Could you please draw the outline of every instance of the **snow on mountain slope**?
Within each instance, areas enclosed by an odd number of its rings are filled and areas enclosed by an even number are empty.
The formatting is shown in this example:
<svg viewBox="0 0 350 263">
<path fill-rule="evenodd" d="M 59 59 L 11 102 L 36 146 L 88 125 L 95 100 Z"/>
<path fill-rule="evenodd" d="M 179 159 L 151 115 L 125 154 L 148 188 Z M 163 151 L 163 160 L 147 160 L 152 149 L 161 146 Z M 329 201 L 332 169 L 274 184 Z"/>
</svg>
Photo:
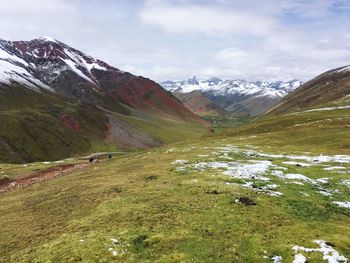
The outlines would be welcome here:
<svg viewBox="0 0 350 263">
<path fill-rule="evenodd" d="M 336 70 L 337 73 L 346 72 L 346 71 L 350 71 L 350 65 L 348 66 L 346 66 Z"/>
<path fill-rule="evenodd" d="M 194 76 L 188 80 L 175 82 L 171 81 L 166 81 L 160 84 L 165 88 L 172 92 L 185 93 L 191 92 L 195 90 L 199 90 L 205 93 L 210 93 L 215 96 L 240 95 L 248 96 L 249 95 L 254 95 L 274 97 L 282 98 L 283 97 L 304 83 L 298 80 L 294 80 L 287 82 L 278 81 L 276 82 L 262 82 L 264 81 L 251 82 L 244 80 L 222 80 L 218 78 L 213 78 L 206 80 L 199 80 Z"/>
<path fill-rule="evenodd" d="M 32 70 L 33 66 L 17 56 L 12 54 L 3 47 L 0 40 L 0 83 L 7 84 L 15 83 L 19 83 L 27 87 L 38 91 L 42 88 L 52 91 L 54 90 L 47 85 L 36 78 L 33 74 Z"/>
<path fill-rule="evenodd" d="M 285 96 L 303 84 L 300 80 L 294 80 L 287 82 L 278 81 L 274 82 L 265 82 L 261 81 L 251 82 L 244 80 L 223 80 L 215 77 L 207 80 L 198 80 L 195 76 L 185 81 L 180 81 L 176 82 L 172 81 L 166 81 L 160 84 L 165 88 L 174 94 L 181 100 L 183 96 L 179 96 L 182 94 L 190 94 L 194 91 L 199 91 L 211 101 L 211 102 L 234 115 L 241 116 L 257 116 L 274 106 Z"/>
<path fill-rule="evenodd" d="M 126 72 L 120 70 L 67 45 L 50 37 L 43 37 L 28 41 L 9 41 L 0 39 L 0 83 L 3 88 L 10 87 L 13 83 L 39 92 L 48 91 L 67 97 L 79 100 L 95 106 L 128 115 L 131 108 L 169 119 L 201 122 L 203 121 L 186 108 L 172 95 L 152 80 Z"/>
<path fill-rule="evenodd" d="M 42 37 L 31 41 L 10 41 L 0 40 L 0 61 L 8 63 L 2 63 L 1 72 L 2 76 L 0 80 L 3 83 L 14 82 L 18 82 L 22 84 L 28 84 L 26 81 L 30 75 L 30 81 L 39 77 L 35 75 L 35 71 L 49 69 L 53 71 L 50 77 L 45 79 L 46 84 L 40 81 L 36 83 L 47 89 L 51 83 L 55 81 L 55 77 L 66 70 L 70 70 L 77 74 L 80 77 L 88 81 L 96 86 L 100 85 L 92 73 L 92 69 L 120 71 L 118 69 L 111 67 L 105 63 L 86 55 L 81 52 L 70 47 L 52 38 L 46 37 Z M 52 64 L 58 64 L 53 68 Z"/>
</svg>

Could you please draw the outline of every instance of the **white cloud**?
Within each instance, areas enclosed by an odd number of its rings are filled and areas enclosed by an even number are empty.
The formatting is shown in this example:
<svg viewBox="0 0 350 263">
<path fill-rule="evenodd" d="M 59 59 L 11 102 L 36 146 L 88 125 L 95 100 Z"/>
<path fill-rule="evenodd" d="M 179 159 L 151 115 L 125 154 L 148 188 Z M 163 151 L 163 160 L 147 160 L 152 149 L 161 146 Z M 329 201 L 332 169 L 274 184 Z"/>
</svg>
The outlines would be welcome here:
<svg viewBox="0 0 350 263">
<path fill-rule="evenodd" d="M 306 80 L 328 69 L 350 64 L 350 29 L 348 25 L 350 14 L 350 5 L 348 0 L 249 0 L 242 1 L 224 0 L 139 0 L 132 1 L 115 0 L 14 0 L 0 2 L 0 37 L 13 40 L 27 40 L 44 35 L 56 38 L 72 46 L 122 69 L 157 80 L 174 79 L 181 79 L 195 75 L 206 77 L 216 76 L 221 77 L 255 79 L 283 79 L 298 78 Z"/>
<path fill-rule="evenodd" d="M 156 26 L 166 31 L 173 33 L 182 33 L 197 32 L 210 35 L 227 34 L 239 34 L 264 35 L 274 28 L 275 22 L 272 17 L 265 16 L 260 13 L 256 13 L 248 11 L 242 12 L 239 10 L 225 9 L 225 6 L 190 4 L 182 5 L 167 3 L 161 3 L 153 1 L 149 1 L 147 5 L 141 11 L 139 15 L 143 24 Z"/>
</svg>

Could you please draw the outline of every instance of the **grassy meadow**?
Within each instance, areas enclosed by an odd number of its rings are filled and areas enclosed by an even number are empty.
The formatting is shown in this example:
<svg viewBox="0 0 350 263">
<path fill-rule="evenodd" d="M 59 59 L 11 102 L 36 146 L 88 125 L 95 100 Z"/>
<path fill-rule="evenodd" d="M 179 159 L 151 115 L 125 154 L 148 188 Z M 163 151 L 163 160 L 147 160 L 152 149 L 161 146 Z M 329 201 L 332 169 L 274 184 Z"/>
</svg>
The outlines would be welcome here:
<svg viewBox="0 0 350 263">
<path fill-rule="evenodd" d="M 0 194 L 0 262 L 293 262 L 297 254 L 302 254 L 310 262 L 324 262 L 324 256 L 315 240 L 325 241 L 329 250 L 329 255 L 341 262 L 345 258 L 350 258 L 350 209 L 344 206 L 350 202 L 350 109 L 336 109 L 325 111 L 306 112 L 270 117 L 234 129 L 225 129 L 213 135 L 197 139 L 189 135 L 188 140 L 144 151 L 139 151 L 100 161 L 84 168 L 54 179 Z M 0 164 L 0 176 L 18 177 L 34 170 L 46 168 L 56 163 L 35 163 L 29 166 Z M 293 249 L 294 246 L 316 249 L 311 252 Z M 145 125 L 141 120 L 133 120 L 136 125 Z M 77 159 L 70 159 L 63 162 L 82 162 Z M 320 107 L 335 107 L 328 104 Z M 156 129 L 150 125 L 147 129 Z"/>
</svg>

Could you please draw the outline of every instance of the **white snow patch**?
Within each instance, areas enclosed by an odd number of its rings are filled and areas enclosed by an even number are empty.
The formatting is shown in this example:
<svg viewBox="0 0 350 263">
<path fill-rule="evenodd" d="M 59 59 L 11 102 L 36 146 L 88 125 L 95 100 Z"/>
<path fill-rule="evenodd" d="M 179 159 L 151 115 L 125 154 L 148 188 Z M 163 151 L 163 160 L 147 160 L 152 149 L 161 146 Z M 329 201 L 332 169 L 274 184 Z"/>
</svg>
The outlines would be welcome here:
<svg viewBox="0 0 350 263">
<path fill-rule="evenodd" d="M 282 193 L 277 191 L 272 191 L 278 188 L 279 186 L 275 184 L 272 184 L 264 186 L 259 187 L 255 187 L 253 182 L 246 182 L 246 183 L 241 185 L 242 187 L 251 189 L 257 192 L 263 193 L 267 194 L 271 196 L 279 197 L 283 195 Z"/>
<path fill-rule="evenodd" d="M 80 76 L 82 78 L 90 82 L 95 85 L 97 84 L 91 79 L 91 78 L 87 76 L 79 69 L 77 67 L 76 63 L 69 59 L 65 59 L 63 60 L 70 68 L 70 69 Z"/>
<path fill-rule="evenodd" d="M 43 36 L 38 39 L 45 41 L 52 42 L 58 43 L 57 42 L 54 38 L 46 36 Z"/>
<path fill-rule="evenodd" d="M 331 203 L 335 204 L 340 207 L 345 208 L 350 208 L 350 202 L 343 202 L 335 201 Z"/>
<path fill-rule="evenodd" d="M 269 168 L 272 164 L 270 161 L 256 161 L 250 160 L 252 161 L 247 161 L 250 163 L 235 163 L 235 165 L 230 167 L 223 174 L 227 175 L 231 177 L 242 179 L 253 179 L 265 181 L 269 181 L 270 179 L 266 177 L 262 176 Z"/>
<path fill-rule="evenodd" d="M 296 254 L 294 259 L 293 262 L 294 263 L 305 263 L 307 260 L 305 256 L 301 254 Z"/>
<path fill-rule="evenodd" d="M 276 191 L 270 191 L 266 193 L 271 196 L 279 197 L 283 195 L 283 193 Z"/>
<path fill-rule="evenodd" d="M 350 66 L 347 66 L 343 67 L 340 69 L 336 71 L 338 73 L 348 71 L 350 71 Z"/>
<path fill-rule="evenodd" d="M 328 197 L 332 196 L 332 192 L 330 190 L 324 189 L 322 189 L 318 192 L 321 194 L 325 196 L 329 196 Z"/>
<path fill-rule="evenodd" d="M 314 163 L 323 163 L 327 162 L 344 163 L 350 163 L 350 155 L 339 155 L 329 156 L 325 155 L 315 156 L 292 155 L 278 154 L 270 154 L 249 150 L 242 150 L 243 153 L 249 156 L 263 157 L 270 158 L 282 159 L 297 160 L 302 160 L 307 162 L 311 164 Z"/>
<path fill-rule="evenodd" d="M 92 68 L 93 69 L 96 69 L 104 71 L 108 71 L 108 69 L 102 66 L 101 67 L 98 63 L 92 62 L 94 63 L 89 64 L 91 63 L 87 63 L 86 66 L 91 73 Z"/>
<path fill-rule="evenodd" d="M 329 178 L 321 178 L 314 180 L 318 183 L 323 184 L 327 184 L 329 180 Z"/>
<path fill-rule="evenodd" d="M 314 252 L 318 252 L 323 254 L 323 259 L 324 261 L 328 261 L 330 263 L 335 263 L 340 262 L 347 263 L 348 259 L 344 256 L 339 254 L 339 252 L 337 251 L 325 241 L 321 240 L 316 240 L 313 242 L 317 244 L 321 247 L 319 248 L 306 248 L 301 246 L 297 246 L 297 245 L 292 248 L 296 254 L 297 256 L 299 251 L 302 251 L 308 253 Z M 301 260 L 305 259 L 304 261 L 295 261 L 297 258 L 296 256 L 295 259 L 292 263 L 299 263 L 306 262 L 306 260 L 305 255 L 304 258 L 300 257 L 299 258 Z"/>
<path fill-rule="evenodd" d="M 190 163 L 186 160 L 175 160 L 175 161 L 171 163 L 173 164 L 185 164 Z"/>
<path fill-rule="evenodd" d="M 276 170 L 274 170 L 270 173 L 274 176 L 280 177 L 284 176 L 284 173 L 282 171 Z"/>
<path fill-rule="evenodd" d="M 331 107 L 320 108 L 318 109 L 313 109 L 305 111 L 304 111 L 301 113 L 307 112 L 311 112 L 326 111 L 341 109 L 350 109 L 350 105 L 345 106 Z"/>
<path fill-rule="evenodd" d="M 284 175 L 280 178 L 284 179 L 293 180 L 298 180 L 307 181 L 309 182 L 313 180 L 308 177 L 304 175 L 300 174 L 295 174 L 289 173 Z"/>
<path fill-rule="evenodd" d="M 327 171 L 339 170 L 346 169 L 346 167 L 340 166 L 333 166 L 331 167 L 327 167 L 323 169 Z"/>
<path fill-rule="evenodd" d="M 281 257 L 283 256 L 279 256 L 275 255 L 271 257 L 273 263 L 281 263 L 283 258 Z"/>
<path fill-rule="evenodd" d="M 192 168 L 202 171 L 208 169 L 228 169 L 234 163 L 228 162 L 201 162 L 192 165 Z"/>
<path fill-rule="evenodd" d="M 114 257 L 119 256 L 117 255 L 122 255 L 126 254 L 128 250 L 127 249 L 126 247 L 130 245 L 125 242 L 119 241 L 118 239 L 112 238 L 111 239 L 112 243 L 112 247 L 108 248 L 108 251 L 110 251 Z"/>
<path fill-rule="evenodd" d="M 13 64 L 13 62 L 1 59 L 1 54 L 0 55 L 0 82 L 4 84 L 10 84 L 13 82 L 19 83 L 31 89 L 38 91 L 42 88 L 52 91 L 54 91 L 53 89 L 39 80 L 34 77 L 31 73 L 22 66 L 19 65 L 21 64 Z M 1 49 L 0 48 L 0 53 L 1 53 Z M 16 63 L 18 62 L 17 60 Z"/>
<path fill-rule="evenodd" d="M 342 183 L 343 184 L 348 187 L 350 188 L 350 180 L 343 180 Z"/>
</svg>

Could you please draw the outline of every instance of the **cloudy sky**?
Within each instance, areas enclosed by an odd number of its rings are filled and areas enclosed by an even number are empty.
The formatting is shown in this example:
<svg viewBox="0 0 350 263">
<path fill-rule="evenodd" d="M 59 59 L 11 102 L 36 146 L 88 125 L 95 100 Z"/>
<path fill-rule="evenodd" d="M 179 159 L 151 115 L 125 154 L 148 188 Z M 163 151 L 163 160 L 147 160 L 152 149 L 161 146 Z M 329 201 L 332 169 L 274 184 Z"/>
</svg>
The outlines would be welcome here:
<svg viewBox="0 0 350 263">
<path fill-rule="evenodd" d="M 103 60 L 121 69 L 149 77 L 157 81 L 186 79 L 194 75 L 203 78 L 215 76 L 225 78 L 239 78 L 251 80 L 283 80 L 296 79 L 307 80 L 324 71 L 333 68 L 350 64 L 350 0 L 191 0 L 13 0 L 0 2 L 0 38 L 12 40 L 27 40 L 42 36 L 50 36 Z"/>
</svg>

